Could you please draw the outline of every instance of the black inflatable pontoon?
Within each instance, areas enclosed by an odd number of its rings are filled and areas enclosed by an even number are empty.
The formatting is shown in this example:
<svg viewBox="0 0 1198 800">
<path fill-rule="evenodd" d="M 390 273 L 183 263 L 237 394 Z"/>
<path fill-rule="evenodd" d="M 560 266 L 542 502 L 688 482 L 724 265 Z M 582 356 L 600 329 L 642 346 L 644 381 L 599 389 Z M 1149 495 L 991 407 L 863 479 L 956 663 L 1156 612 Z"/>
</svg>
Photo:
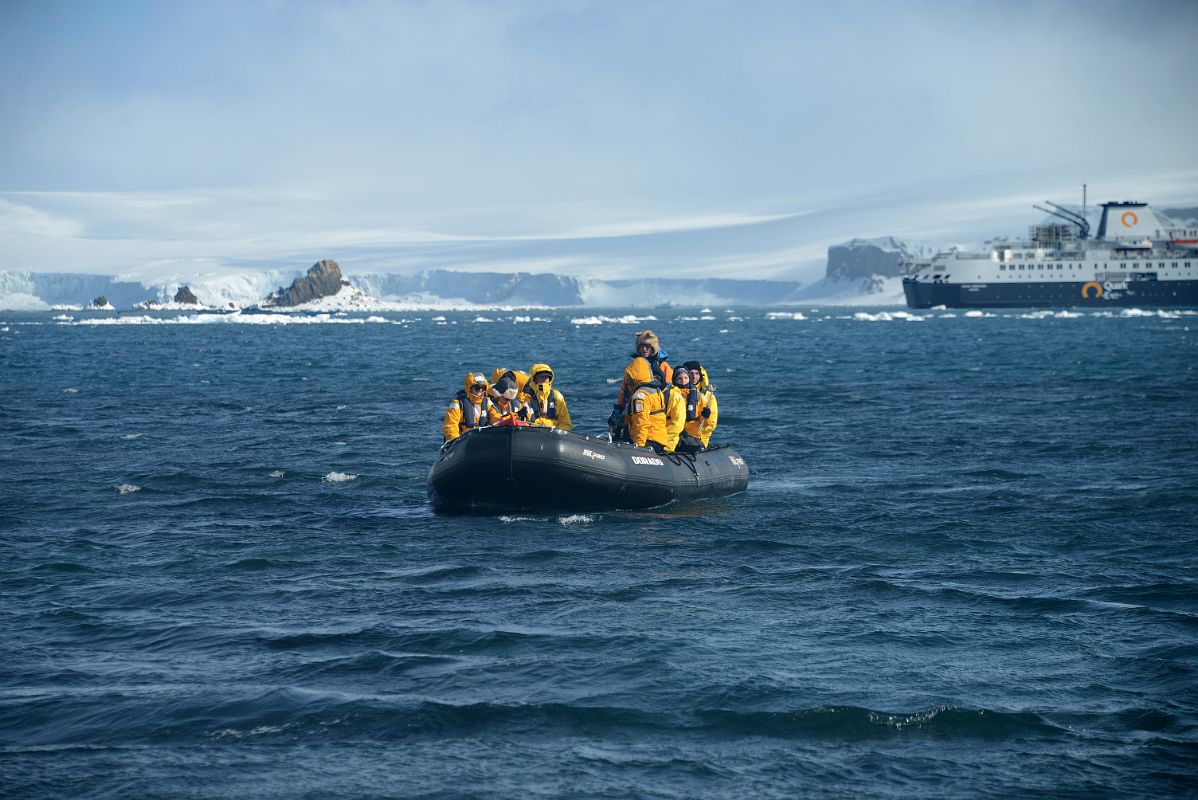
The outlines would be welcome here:
<svg viewBox="0 0 1198 800">
<path fill-rule="evenodd" d="M 749 483 L 746 462 L 727 446 L 718 446 L 693 454 L 657 454 L 653 450 L 544 427 L 517 427 L 495 426 L 470 431 L 442 446 L 428 478 L 428 496 L 435 510 L 453 512 L 636 509 L 652 508 L 674 501 L 724 496 L 744 491 Z"/>
</svg>

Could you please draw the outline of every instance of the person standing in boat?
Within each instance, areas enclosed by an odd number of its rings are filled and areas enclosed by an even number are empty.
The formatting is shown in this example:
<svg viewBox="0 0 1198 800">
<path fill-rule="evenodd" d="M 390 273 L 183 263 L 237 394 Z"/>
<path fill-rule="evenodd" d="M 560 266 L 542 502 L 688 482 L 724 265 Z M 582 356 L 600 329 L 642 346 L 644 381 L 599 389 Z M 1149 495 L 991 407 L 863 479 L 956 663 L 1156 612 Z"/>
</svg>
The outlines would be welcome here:
<svg viewBox="0 0 1198 800">
<path fill-rule="evenodd" d="M 488 385 L 485 375 L 480 371 L 472 371 L 465 374 L 464 389 L 458 392 L 448 406 L 443 419 L 443 435 L 446 442 L 457 438 L 468 430 L 478 428 L 490 424 L 491 402 L 488 396 Z"/>
<path fill-rule="evenodd" d="M 703 448 L 707 448 L 718 421 L 718 405 L 713 387 L 710 383 L 707 372 L 698 360 L 684 361 L 683 368 L 691 373 L 692 393 L 696 394 L 696 413 L 693 419 L 689 417 L 685 427 L 686 432 L 700 441 Z"/>
<path fill-rule="evenodd" d="M 573 430 L 572 423 L 565 399 L 561 392 L 553 387 L 554 374 L 551 367 L 544 363 L 534 363 L 529 369 L 530 380 L 525 384 L 520 398 L 534 414 L 534 424 L 569 431 Z"/>
<path fill-rule="evenodd" d="M 659 389 L 670 385 L 673 370 L 666 360 L 668 353 L 661 349 L 658 337 L 651 329 L 635 333 L 635 348 L 632 357 L 645 359 L 648 364 Z M 608 422 L 609 429 L 615 437 L 625 416 L 627 399 L 635 387 L 630 386 L 626 374 Z"/>
<path fill-rule="evenodd" d="M 650 447 L 659 453 L 664 452 L 666 440 L 665 399 L 653 374 L 648 360 L 637 356 L 625 369 L 624 380 L 631 388 L 627 413 L 624 420 L 630 442 L 638 446 Z"/>
<path fill-rule="evenodd" d="M 673 370 L 672 385 L 663 391 L 666 398 L 666 452 L 694 453 L 703 448 L 703 443 L 685 430 L 687 424 L 698 418 L 697 402 L 700 396 L 698 390 L 692 387 L 691 374 L 688 369 L 681 368 Z"/>
</svg>

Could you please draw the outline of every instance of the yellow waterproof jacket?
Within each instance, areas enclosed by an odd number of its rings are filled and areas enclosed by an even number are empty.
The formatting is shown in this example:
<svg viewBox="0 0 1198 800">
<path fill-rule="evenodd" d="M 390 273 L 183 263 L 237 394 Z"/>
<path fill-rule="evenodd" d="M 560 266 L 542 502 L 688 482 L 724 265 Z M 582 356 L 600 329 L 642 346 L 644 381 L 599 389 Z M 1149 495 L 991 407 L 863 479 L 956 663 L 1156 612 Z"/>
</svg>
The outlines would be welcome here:
<svg viewBox="0 0 1198 800">
<path fill-rule="evenodd" d="M 530 366 L 528 373 L 531 377 L 525 384 L 520 399 L 536 413 L 534 424 L 547 427 L 552 427 L 568 431 L 572 431 L 572 422 L 563 394 L 552 386 L 554 374 L 549 364 L 537 363 Z M 531 379 L 541 372 L 549 372 L 550 380 L 543 384 Z"/>
<path fill-rule="evenodd" d="M 648 362 L 643 358 L 637 357 L 625 369 L 625 378 L 633 389 L 625 416 L 630 441 L 639 446 L 646 446 L 648 442 L 655 442 L 664 447 L 667 441 L 665 421 L 665 398 L 661 392 L 649 384 L 652 379 L 652 375 Z"/>
<path fill-rule="evenodd" d="M 529 375 L 523 372 L 506 368 L 497 368 L 492 372 L 490 389 L 488 391 L 491 403 L 491 420 L 492 424 L 508 416 L 512 416 L 527 422 L 531 416 L 531 409 L 526 409 L 521 393 L 529 379 Z M 504 376 L 510 377 L 515 385 L 515 390 L 506 397 L 500 395 L 496 386 Z"/>
<path fill-rule="evenodd" d="M 705 368 L 700 368 L 701 376 L 697 386 L 701 398 L 696 405 L 696 414 L 695 419 L 685 425 L 685 431 L 700 440 L 705 448 L 709 446 L 710 440 L 718 421 L 718 403 Z"/>
<path fill-rule="evenodd" d="M 472 371 L 466 374 L 464 381 L 464 389 L 458 392 L 447 408 L 443 421 L 443 434 L 445 441 L 456 439 L 467 430 L 491 424 L 491 402 L 485 390 L 475 393 L 472 387 L 476 385 L 487 385 L 484 373 Z"/>
<path fill-rule="evenodd" d="M 686 415 L 687 397 L 690 390 L 676 386 L 672 386 L 661 392 L 665 397 L 665 427 L 666 441 L 664 442 L 665 450 L 669 452 L 674 452 L 677 446 L 680 435 L 684 429 L 687 422 Z"/>
</svg>

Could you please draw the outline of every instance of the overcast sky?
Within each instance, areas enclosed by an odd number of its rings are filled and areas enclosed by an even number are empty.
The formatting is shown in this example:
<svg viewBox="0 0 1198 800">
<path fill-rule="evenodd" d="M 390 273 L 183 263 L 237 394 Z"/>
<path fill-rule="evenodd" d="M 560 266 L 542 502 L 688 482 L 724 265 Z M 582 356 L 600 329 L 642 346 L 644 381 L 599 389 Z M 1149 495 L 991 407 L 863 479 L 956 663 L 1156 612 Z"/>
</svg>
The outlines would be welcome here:
<svg viewBox="0 0 1198 800">
<path fill-rule="evenodd" d="M 244 263 L 302 267 L 319 258 L 370 253 L 371 268 L 414 268 L 434 250 L 444 265 L 593 271 L 672 268 L 668 242 L 680 243 L 677 271 L 775 273 L 832 242 L 853 235 L 952 235 L 956 208 L 978 228 L 978 210 L 1028 224 L 1031 200 L 1079 201 L 1083 181 L 1099 200 L 1133 197 L 1159 204 L 1198 202 L 1198 2 L 927 2 L 677 1 L 395 2 L 70 2 L 6 0 L 0 4 L 0 243 L 9 269 L 98 272 Z M 776 229 L 787 220 L 805 221 L 759 258 L 736 259 L 735 235 L 709 264 L 682 245 L 691 231 Z M 521 241 L 539 253 L 552 241 L 553 261 L 522 260 Z M 653 242 L 654 261 L 637 261 L 637 243 Z"/>
</svg>

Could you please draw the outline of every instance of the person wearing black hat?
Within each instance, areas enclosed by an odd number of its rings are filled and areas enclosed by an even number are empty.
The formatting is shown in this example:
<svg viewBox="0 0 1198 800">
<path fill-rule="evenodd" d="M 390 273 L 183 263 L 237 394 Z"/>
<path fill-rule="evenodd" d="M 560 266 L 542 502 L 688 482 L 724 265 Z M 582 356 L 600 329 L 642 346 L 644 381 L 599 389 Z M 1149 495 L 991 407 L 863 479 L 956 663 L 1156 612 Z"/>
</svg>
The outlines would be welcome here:
<svg viewBox="0 0 1198 800">
<path fill-rule="evenodd" d="M 692 385 L 690 371 L 684 368 L 674 369 L 672 376 L 672 385 L 664 390 L 666 397 L 666 431 L 667 435 L 666 450 L 670 452 L 696 452 L 704 448 L 702 443 L 696 438 L 685 431 L 686 424 L 696 418 L 697 411 L 696 406 L 699 395 Z"/>
<path fill-rule="evenodd" d="M 701 442 L 703 448 L 707 448 L 718 421 L 718 405 L 714 391 L 715 387 L 710 384 L 707 372 L 698 360 L 685 361 L 682 368 L 690 372 L 692 385 L 691 392 L 695 397 L 695 409 L 693 417 L 688 411 L 688 420 L 684 428 L 685 432 Z"/>
</svg>

